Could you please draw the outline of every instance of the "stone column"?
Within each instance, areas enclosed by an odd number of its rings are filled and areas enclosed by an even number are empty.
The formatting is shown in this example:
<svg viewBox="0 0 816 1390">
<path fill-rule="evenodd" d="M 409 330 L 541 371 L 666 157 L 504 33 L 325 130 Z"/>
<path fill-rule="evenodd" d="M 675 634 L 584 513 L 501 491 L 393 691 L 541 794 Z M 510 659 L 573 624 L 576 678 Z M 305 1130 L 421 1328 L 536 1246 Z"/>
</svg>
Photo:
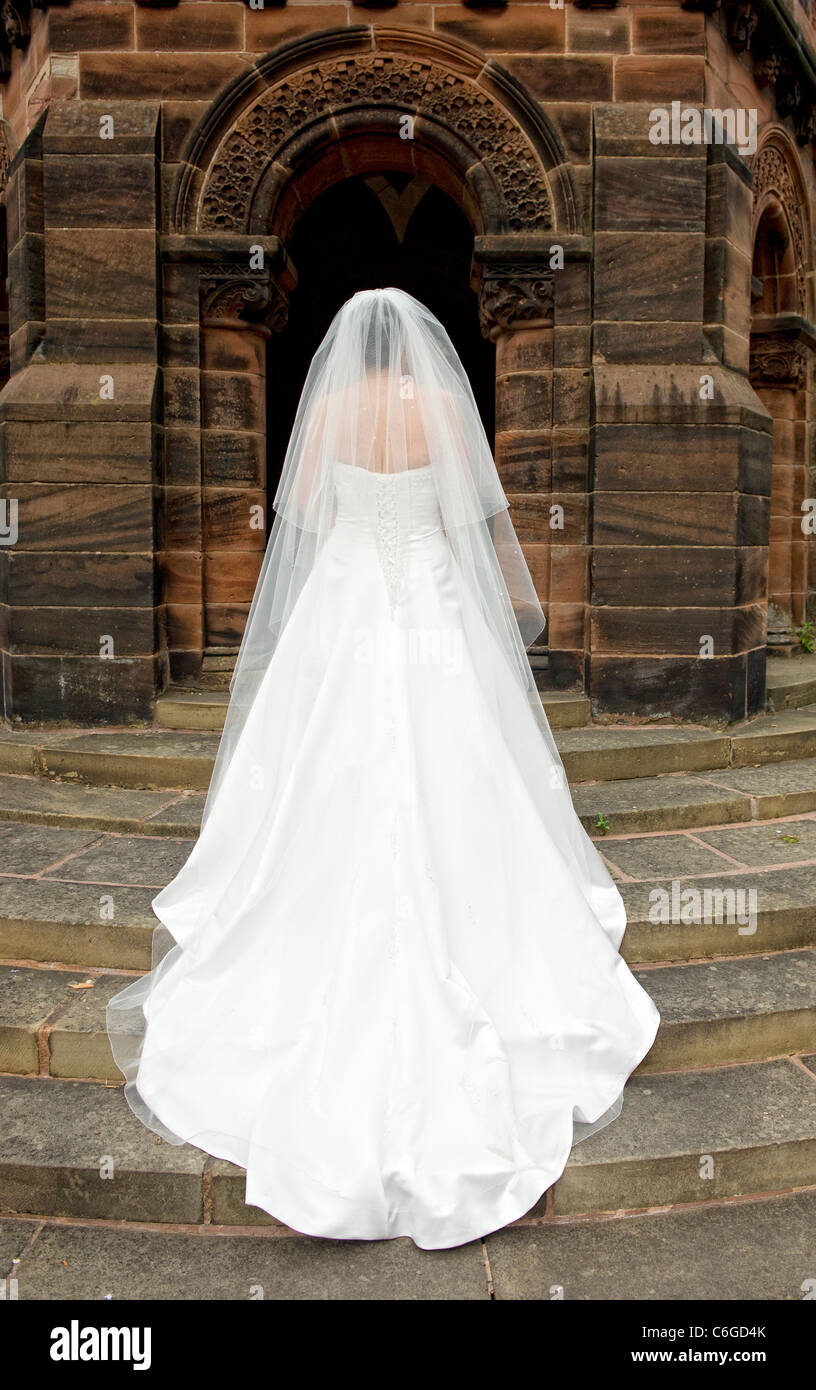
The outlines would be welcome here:
<svg viewBox="0 0 816 1390">
<path fill-rule="evenodd" d="M 198 673 L 205 654 L 229 654 L 239 646 L 267 540 L 266 451 L 266 341 L 270 332 L 283 327 L 294 274 L 278 238 L 218 234 L 204 237 L 167 236 L 163 240 L 168 325 L 168 351 L 165 361 L 165 520 L 162 556 L 163 591 L 171 676 L 176 680 Z M 250 268 L 260 248 L 264 263 L 257 269 Z"/>
<path fill-rule="evenodd" d="M 808 364 L 816 341 L 813 327 L 797 314 L 756 317 L 752 325 L 750 364 L 751 383 L 773 419 L 773 457 L 770 518 L 767 639 L 769 649 L 789 653 L 800 647 L 795 631 L 806 617 L 807 591 L 808 539 L 802 528 L 802 503 L 809 494 L 807 419 Z"/>
<path fill-rule="evenodd" d="M 588 379 L 587 370 L 588 336 L 578 326 L 589 302 L 576 293 L 577 283 L 588 284 L 583 240 L 573 236 L 561 239 L 555 235 L 477 237 L 474 257 L 483 331 L 496 343 L 496 464 L 547 620 L 547 629 L 529 655 L 540 685 L 564 688 L 583 684 L 585 649 L 585 620 L 588 600 L 586 439 L 588 427 Z"/>
<path fill-rule="evenodd" d="M 158 668 L 154 581 L 154 486 L 158 467 L 157 396 L 157 105 L 53 101 L 12 162 L 8 190 L 11 377 L 0 403 L 3 496 L 17 514 L 17 537 L 0 545 L 6 617 L 4 628 L 4 705 L 7 718 L 116 722 L 150 716 Z"/>
<path fill-rule="evenodd" d="M 202 322 L 201 405 L 204 638 L 205 651 L 228 653 L 239 646 L 263 557 L 268 530 L 266 482 L 266 341 L 272 331 L 264 322 L 252 321 L 270 311 L 274 290 L 268 275 L 258 282 L 248 278 L 245 271 L 226 265 L 210 267 L 202 280 Z M 285 323 L 285 304 L 277 303 L 278 325 Z"/>
<path fill-rule="evenodd" d="M 751 174 L 740 155 L 723 146 L 651 144 L 648 107 L 633 103 L 630 107 L 595 107 L 596 144 L 593 327 L 593 461 L 591 697 L 595 713 L 738 719 L 763 708 L 765 699 L 765 607 L 770 479 L 770 419 L 748 382 L 751 263 Z"/>
</svg>

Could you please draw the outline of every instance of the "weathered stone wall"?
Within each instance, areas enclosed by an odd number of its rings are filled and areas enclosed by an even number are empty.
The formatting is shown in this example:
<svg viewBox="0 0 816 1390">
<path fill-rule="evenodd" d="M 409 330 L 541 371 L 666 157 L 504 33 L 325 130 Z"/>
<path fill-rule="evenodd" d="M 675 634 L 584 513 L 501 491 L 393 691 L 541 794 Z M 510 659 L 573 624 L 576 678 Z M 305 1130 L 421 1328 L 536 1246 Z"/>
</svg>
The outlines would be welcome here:
<svg viewBox="0 0 816 1390">
<path fill-rule="evenodd" d="M 106 720 L 145 717 L 163 680 L 195 674 L 205 651 L 238 640 L 260 561 L 262 539 L 246 518 L 264 499 L 264 344 L 280 324 L 297 268 L 287 264 L 286 241 L 304 199 L 359 166 L 362 129 L 352 118 L 354 72 L 381 74 L 365 78 L 366 121 L 379 132 L 364 158 L 421 169 L 460 202 L 475 228 L 474 282 L 497 353 L 497 460 L 549 619 L 550 677 L 556 685 L 586 684 L 597 712 L 742 717 L 763 703 L 768 576 L 783 643 L 807 610 L 809 546 L 797 523 L 802 501 L 816 491 L 812 468 L 813 93 L 806 59 L 814 35 L 806 12 L 789 8 L 801 29 L 800 68 L 776 32 L 773 5 L 634 3 L 603 8 L 522 1 L 503 7 L 312 3 L 251 9 L 239 0 L 201 0 L 165 5 L 77 0 L 26 10 L 31 33 L 10 48 L 2 114 L 11 161 L 6 192 L 11 380 L 0 398 L 1 488 L 19 503 L 19 539 L 0 548 L 4 706 L 8 717 Z M 337 135 L 333 149 L 317 150 L 308 111 L 289 98 L 274 167 L 249 169 L 250 197 L 226 180 L 226 198 L 245 198 L 235 226 L 206 219 L 212 168 L 235 168 L 245 146 L 224 144 L 268 88 L 312 72 Z M 649 142 L 649 110 L 674 103 L 758 109 L 759 153 Z M 760 197 L 782 202 L 788 261 L 757 276 L 758 200 L 751 175 L 771 143 Z M 259 301 L 240 279 L 249 242 L 267 238 L 271 264 Z M 407 153 L 397 131 L 393 105 L 417 113 L 418 137 Z M 787 274 L 800 292 L 793 310 L 766 312 Z M 565 247 L 564 269 L 548 267 L 549 246 Z M 100 139 L 100 118 L 113 117 L 114 139 Z M 299 39 L 277 67 L 266 58 Z"/>
</svg>

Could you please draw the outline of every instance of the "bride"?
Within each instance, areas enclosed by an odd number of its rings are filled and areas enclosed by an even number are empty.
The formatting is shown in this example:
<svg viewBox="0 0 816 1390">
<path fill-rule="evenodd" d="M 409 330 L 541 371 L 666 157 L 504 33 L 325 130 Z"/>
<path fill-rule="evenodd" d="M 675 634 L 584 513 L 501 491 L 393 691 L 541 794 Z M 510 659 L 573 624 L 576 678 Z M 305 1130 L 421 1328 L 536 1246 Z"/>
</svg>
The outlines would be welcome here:
<svg viewBox="0 0 816 1390">
<path fill-rule="evenodd" d="M 562 1172 L 573 1144 L 620 1113 L 623 1083 L 652 1045 L 659 1014 L 618 953 L 626 921 L 621 896 L 579 821 L 525 653 L 545 624 L 465 373 L 444 328 L 424 306 L 396 288 L 358 292 L 336 315 L 307 375 L 275 502 L 276 517 L 231 685 L 231 699 L 198 841 L 180 874 L 157 896 L 154 969 L 111 999 L 107 1026 L 130 1106 L 147 1125 L 172 1144 L 188 1142 L 246 1169 L 246 1199 L 300 1232 L 323 1237 L 373 1239 L 409 1236 L 423 1249 L 446 1248 L 472 1240 L 524 1215 Z"/>
</svg>

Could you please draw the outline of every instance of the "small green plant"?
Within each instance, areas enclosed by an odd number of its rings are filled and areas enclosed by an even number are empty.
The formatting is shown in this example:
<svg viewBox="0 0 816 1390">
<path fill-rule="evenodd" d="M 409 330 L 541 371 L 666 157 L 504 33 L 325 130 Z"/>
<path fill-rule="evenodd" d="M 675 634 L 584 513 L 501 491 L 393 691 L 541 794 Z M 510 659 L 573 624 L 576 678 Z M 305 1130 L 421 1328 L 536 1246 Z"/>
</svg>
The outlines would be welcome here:
<svg viewBox="0 0 816 1390">
<path fill-rule="evenodd" d="M 595 823 L 595 827 L 600 834 L 604 835 L 608 833 L 610 829 L 609 823 L 603 813 L 599 813 Z"/>
<path fill-rule="evenodd" d="M 800 842 L 798 836 L 790 835 L 782 835 L 781 838 L 782 842 L 795 844 Z"/>
<path fill-rule="evenodd" d="M 795 630 L 795 634 L 799 640 L 801 646 L 803 650 L 809 653 L 813 653 L 816 648 L 816 626 L 813 620 L 807 618 L 800 627 Z"/>
</svg>

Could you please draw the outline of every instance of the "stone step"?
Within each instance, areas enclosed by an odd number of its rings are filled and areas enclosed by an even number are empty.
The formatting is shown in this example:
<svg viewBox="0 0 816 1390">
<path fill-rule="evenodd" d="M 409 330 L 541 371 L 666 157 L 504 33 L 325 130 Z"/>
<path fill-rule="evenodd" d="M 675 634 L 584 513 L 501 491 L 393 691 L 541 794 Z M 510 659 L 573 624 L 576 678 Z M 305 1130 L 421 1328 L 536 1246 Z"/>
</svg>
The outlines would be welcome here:
<svg viewBox="0 0 816 1390">
<path fill-rule="evenodd" d="M 570 783 L 627 780 L 679 772 L 694 772 L 761 765 L 801 759 L 816 755 L 816 705 L 810 708 L 765 715 L 725 731 L 678 726 L 641 726 L 599 725 L 563 732 L 556 739 Z"/>
<path fill-rule="evenodd" d="M 172 788 L 207 791 L 219 739 L 215 734 L 145 730 L 74 730 L 23 732 L 0 731 L 0 773 L 34 774 L 44 778 L 68 779 L 100 786 L 115 786 L 121 788 Z"/>
<path fill-rule="evenodd" d="M 725 733 L 679 726 L 625 727 L 615 725 L 558 729 L 557 740 L 570 783 L 647 779 L 667 773 L 717 771 L 816 757 L 816 710 L 815 706 L 761 717 Z M 217 734 L 187 729 L 0 731 L 0 774 L 33 775 L 105 786 L 207 790 L 218 743 Z M 211 695 L 195 691 L 187 708 L 207 712 L 212 706 Z M 574 695 L 555 695 L 552 708 L 561 708 L 569 719 Z"/>
<path fill-rule="evenodd" d="M 555 1297 L 588 1301 L 708 1301 L 777 1300 L 800 1301 L 812 1287 L 813 1250 L 816 1246 L 816 1192 L 811 1190 L 760 1200 L 706 1204 L 604 1220 L 562 1219 L 515 1225 L 487 1236 L 485 1243 L 494 1299 L 521 1301 Z M 41 1257 L 29 1266 L 35 1288 L 59 1289 L 59 1260 L 85 1252 L 94 1267 L 93 1241 L 65 1242 L 54 1233 Z M 116 1259 L 117 1246 L 112 1238 L 94 1262 L 99 1273 L 88 1294 L 97 1297 L 104 1286 L 104 1260 L 113 1257 L 115 1277 L 122 1265 Z M 148 1281 L 138 1276 L 139 1252 L 121 1251 L 133 1273 L 137 1289 Z M 170 1281 L 171 1297 L 179 1297 L 183 1255 L 177 1251 L 178 1271 Z M 645 1343 L 652 1353 L 678 1344 L 655 1340 Z M 127 1290 L 125 1269 L 115 1286 Z M 176 1267 L 165 1254 L 169 1274 Z M 218 1272 L 210 1276 L 219 1287 Z M 84 1277 L 74 1273 L 74 1285 Z"/>
<path fill-rule="evenodd" d="M 99 972 L 81 973 L 67 970 L 0 965 L 0 1072 L 14 1074 L 37 1074 L 71 1078 L 93 1078 L 121 1084 L 122 1077 L 113 1060 L 105 1025 L 105 1009 L 109 998 L 127 985 L 134 976 Z"/>
<path fill-rule="evenodd" d="M 706 827 L 796 815 L 816 809 L 816 760 L 807 759 L 755 767 L 734 767 L 702 773 L 666 775 L 606 782 L 580 783 L 573 788 L 573 803 L 586 829 L 602 842 L 605 834 L 626 834 Z"/>
<path fill-rule="evenodd" d="M 640 970 L 638 977 L 659 1008 L 662 1021 L 656 1044 L 639 1069 L 646 1073 L 755 1060 L 806 1052 L 816 1041 L 816 952 L 800 951 L 765 956 Z M 0 1072 L 120 1081 L 106 1034 L 106 1005 L 134 976 L 0 964 Z"/>
<path fill-rule="evenodd" d="M 157 836 L 197 836 L 205 797 L 176 790 L 153 791 L 121 787 L 99 787 L 61 781 L 49 781 L 42 777 L 0 775 L 0 821 L 14 821 L 28 824 L 93 829 L 103 832 L 129 832 Z"/>
<path fill-rule="evenodd" d="M 132 825 L 137 834 L 103 833 L 87 826 L 83 800 L 96 804 L 99 789 L 38 783 L 34 779 L 6 778 L 16 788 L 28 782 L 65 802 L 60 815 L 69 826 L 0 821 L 0 959 L 142 970 L 149 967 L 152 932 L 156 924 L 150 906 L 153 897 L 182 866 L 193 840 L 162 832 L 192 827 L 202 798 L 190 798 L 142 821 L 144 792 L 120 792 L 118 824 Z M 621 889 L 629 918 L 622 953 L 632 963 L 667 962 L 792 949 L 812 945 L 816 932 L 816 816 L 780 821 L 758 822 L 680 832 L 604 837 L 596 841 Z M 129 801 L 134 803 L 130 820 L 125 814 Z"/>
<path fill-rule="evenodd" d="M 812 1252 L 816 1245 L 816 1192 L 801 1191 L 783 1196 L 700 1205 L 615 1219 L 593 1220 L 562 1218 L 512 1226 L 464 1246 L 433 1252 L 421 1251 L 409 1240 L 346 1242 L 341 1261 L 335 1243 L 272 1232 L 269 1239 L 207 1225 L 192 1232 L 145 1227 L 11 1218 L 0 1221 L 0 1250 L 16 1282 L 19 1300 L 209 1300 L 308 1301 L 312 1300 L 537 1301 L 558 1296 L 570 1301 L 800 1301 L 812 1282 Z"/>
<path fill-rule="evenodd" d="M 812 704 L 816 699 L 816 653 L 802 653 L 789 658 L 768 657 L 766 664 L 766 688 L 769 702 L 775 710 L 795 708 Z"/>
<path fill-rule="evenodd" d="M 771 1194 L 812 1185 L 816 1161 L 816 1075 L 798 1060 L 782 1059 L 707 1070 L 636 1077 L 629 1082 L 623 1112 L 616 1122 L 574 1148 L 565 1172 L 551 1191 L 554 1215 L 630 1210 L 709 1201 L 744 1194 Z M 242 1170 L 190 1147 L 161 1143 L 130 1113 L 120 1089 L 93 1082 L 0 1076 L 0 1213 L 198 1225 L 206 1218 L 218 1225 L 245 1226 L 278 1224 L 264 1212 L 245 1206 Z M 544 1215 L 544 1197 L 532 1211 Z"/>
<path fill-rule="evenodd" d="M 653 882 L 620 885 L 629 920 L 621 952 L 630 964 L 696 959 L 808 947 L 816 940 L 816 870 L 784 870 L 732 875 L 712 882 L 714 890 L 733 893 L 732 898 L 705 897 L 713 892 L 711 878 L 686 878 L 681 887 L 696 892 L 701 906 L 697 921 L 684 921 L 671 908 L 671 883 L 666 884 L 667 922 L 651 921 Z M 152 933 L 157 924 L 150 905 L 156 889 L 66 882 L 46 879 L 0 879 L 0 958 L 87 967 L 146 970 L 150 966 Z M 757 899 L 756 923 L 740 932 L 753 889 Z"/>
<path fill-rule="evenodd" d="M 553 1214 L 639 1209 L 730 1197 L 740 1193 L 773 1192 L 813 1185 L 816 1172 L 816 1073 L 797 1059 L 777 1060 L 704 1070 L 634 1076 L 627 1087 L 620 1119 L 574 1148 L 564 1174 L 553 1190 Z"/>
<path fill-rule="evenodd" d="M 816 1044 L 816 952 L 805 950 L 636 970 L 637 977 L 654 1001 L 662 1017 L 657 1039 L 638 1071 L 654 1073 L 722 1065 L 806 1052 Z"/>
<path fill-rule="evenodd" d="M 173 684 L 156 700 L 155 715 L 156 724 L 161 728 L 179 730 L 212 731 L 218 732 L 222 730 L 229 700 L 229 690 L 215 688 L 202 682 L 197 689 Z M 552 729 L 571 729 L 584 726 L 589 718 L 590 706 L 588 697 L 579 692 L 546 690 L 540 695 Z"/>
<path fill-rule="evenodd" d="M 42 879 L 7 879 L 0 877 L 0 959 L 62 964 L 84 968 L 92 966 L 119 969 L 147 970 L 150 966 L 152 934 L 158 924 L 150 906 L 155 894 L 154 889 L 67 883 Z"/>
<path fill-rule="evenodd" d="M 0 1211 L 5 1214 L 42 1212 L 47 1215 L 200 1224 L 204 1213 L 202 1177 L 208 1157 L 195 1148 L 162 1143 L 130 1112 L 120 1086 L 48 1078 L 4 1076 L 0 1078 L 0 1111 L 4 1118 L 0 1134 Z"/>
<path fill-rule="evenodd" d="M 621 953 L 630 965 L 663 962 L 682 962 L 717 957 L 739 957 L 763 952 L 795 949 L 816 944 L 816 867 L 809 867 L 729 874 L 716 877 L 699 876 L 618 884 L 627 910 L 627 926 Z"/>
<path fill-rule="evenodd" d="M 188 689 L 182 686 L 170 686 L 168 690 L 157 698 L 155 708 L 155 721 L 158 728 L 182 731 L 222 731 L 230 696 L 226 689 Z"/>
</svg>

